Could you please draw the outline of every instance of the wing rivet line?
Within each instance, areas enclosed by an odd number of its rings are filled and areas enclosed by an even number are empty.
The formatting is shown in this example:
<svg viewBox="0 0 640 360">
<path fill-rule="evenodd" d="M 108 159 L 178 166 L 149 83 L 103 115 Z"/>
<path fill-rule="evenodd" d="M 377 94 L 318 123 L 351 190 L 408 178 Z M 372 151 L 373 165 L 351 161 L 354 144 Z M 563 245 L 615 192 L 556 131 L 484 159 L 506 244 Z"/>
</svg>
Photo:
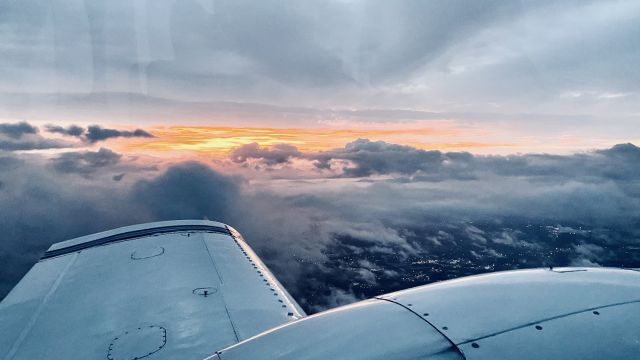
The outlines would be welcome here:
<svg viewBox="0 0 640 360">
<path fill-rule="evenodd" d="M 260 261 L 253 258 L 255 254 L 249 249 L 247 249 L 240 243 L 244 241 L 240 235 L 233 228 L 227 228 L 231 234 L 231 237 L 238 248 L 262 280 L 265 286 L 267 286 L 283 309 L 285 309 L 283 313 L 292 318 L 297 319 L 299 315 L 299 312 L 293 304 L 285 304 L 283 300 L 279 299 L 280 294 L 279 291 L 282 291 L 281 285 L 278 284 L 277 280 L 272 279 L 269 275 L 267 270 L 262 266 L 260 266 Z M 287 299 L 286 293 L 282 295 Z M 288 310 L 295 310 L 291 312 L 285 312 Z"/>
<path fill-rule="evenodd" d="M 616 307 L 624 305 L 640 303 L 640 299 L 634 300 L 603 305 L 587 309 L 579 310 L 542 319 L 536 322 L 537 323 L 542 323 L 564 318 L 575 315 L 588 312 L 592 312 L 596 315 L 600 314 L 596 309 L 600 309 L 600 310 L 608 308 Z M 534 323 L 530 323 L 510 328 L 499 331 L 473 339 L 462 341 L 456 345 L 463 345 L 471 342 L 485 339 L 501 335 L 505 333 L 520 329 L 534 325 L 536 323 Z M 595 314 L 596 311 L 599 314 Z"/>
<path fill-rule="evenodd" d="M 390 300 L 384 297 L 376 297 L 375 299 L 392 303 L 402 307 L 415 315 L 424 321 L 448 341 L 453 349 L 460 355 L 462 359 L 467 359 L 464 353 L 454 341 L 442 331 L 449 329 L 446 325 L 441 328 L 439 328 L 426 319 L 425 317 L 429 315 L 428 313 L 423 313 L 424 317 L 410 308 L 406 305 L 399 302 L 397 302 L 398 298 L 393 298 Z"/>
</svg>

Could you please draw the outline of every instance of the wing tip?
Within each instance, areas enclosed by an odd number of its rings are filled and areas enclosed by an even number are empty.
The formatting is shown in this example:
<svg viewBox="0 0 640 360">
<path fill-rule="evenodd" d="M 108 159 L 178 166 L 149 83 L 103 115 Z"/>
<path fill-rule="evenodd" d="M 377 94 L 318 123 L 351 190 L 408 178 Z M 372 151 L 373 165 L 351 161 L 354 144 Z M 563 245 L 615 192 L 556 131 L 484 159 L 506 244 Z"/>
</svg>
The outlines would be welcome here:
<svg viewBox="0 0 640 360">
<path fill-rule="evenodd" d="M 231 235 L 236 230 L 225 224 L 220 222 L 207 220 L 173 220 L 167 221 L 151 222 L 126 226 L 83 236 L 60 242 L 51 245 L 44 255 L 41 260 L 62 255 L 92 247 L 104 245 L 110 243 L 122 241 L 160 233 L 179 231 L 187 231 L 191 229 L 198 230 L 206 230 L 223 233 Z"/>
</svg>

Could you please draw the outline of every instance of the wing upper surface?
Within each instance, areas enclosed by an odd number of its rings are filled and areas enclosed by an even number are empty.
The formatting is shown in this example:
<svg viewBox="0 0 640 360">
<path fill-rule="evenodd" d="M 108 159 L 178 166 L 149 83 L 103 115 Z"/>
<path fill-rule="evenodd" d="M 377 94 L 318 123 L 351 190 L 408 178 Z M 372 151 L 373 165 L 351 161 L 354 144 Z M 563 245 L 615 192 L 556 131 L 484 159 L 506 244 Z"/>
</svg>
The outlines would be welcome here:
<svg viewBox="0 0 640 360">
<path fill-rule="evenodd" d="M 254 359 L 260 353 L 268 358 L 299 360 L 342 359 L 455 359 L 482 360 L 509 359 L 531 360 L 546 359 L 568 360 L 637 359 L 640 352 L 640 272 L 627 269 L 584 268 L 563 268 L 554 270 L 542 269 L 522 270 L 467 277 L 400 291 L 314 315 L 279 327 L 217 352 L 209 359 L 230 360 Z"/>
<path fill-rule="evenodd" d="M 0 304 L 0 359 L 31 359 L 42 358 L 81 359 L 104 358 L 111 359 L 140 357 L 155 354 L 161 358 L 199 358 L 270 328 L 304 316 L 303 312 L 236 232 L 220 223 L 196 221 L 178 221 L 148 224 L 120 229 L 54 245 L 42 261 L 36 264 Z"/>
<path fill-rule="evenodd" d="M 633 359 L 640 351 L 640 273 L 635 269 L 571 268 L 523 270 L 468 277 L 405 290 L 307 317 L 237 232 L 224 224 L 206 221 L 174 221 L 131 226 L 55 244 L 0 304 L 0 359 L 28 359 L 47 358 L 82 359 L 201 358 L 213 354 L 210 358 L 229 359 L 279 358 L 286 359 L 438 359 Z"/>
<path fill-rule="evenodd" d="M 443 330 L 444 334 L 456 344 L 468 359 L 633 359 L 640 353 L 640 273 L 629 269 L 593 268 L 557 268 L 511 271 L 466 277 L 388 294 L 380 298 L 410 309 L 434 326 Z"/>
</svg>

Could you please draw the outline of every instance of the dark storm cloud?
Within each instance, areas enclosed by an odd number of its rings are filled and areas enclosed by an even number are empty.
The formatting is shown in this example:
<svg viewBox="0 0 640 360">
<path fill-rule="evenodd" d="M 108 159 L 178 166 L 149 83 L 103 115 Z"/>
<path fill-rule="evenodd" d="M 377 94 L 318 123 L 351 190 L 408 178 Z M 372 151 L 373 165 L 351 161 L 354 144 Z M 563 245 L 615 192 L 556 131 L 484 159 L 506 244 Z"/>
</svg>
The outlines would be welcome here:
<svg viewBox="0 0 640 360">
<path fill-rule="evenodd" d="M 38 156 L 14 156 L 0 158 L 0 209 L 0 226 L 3 230 L 0 239 L 0 262 L 2 266 L 0 273 L 0 297 L 4 296 L 25 271 L 38 259 L 50 244 L 73 237 L 126 225 L 157 220 L 209 218 L 224 221 L 230 221 L 234 210 L 234 202 L 238 197 L 238 179 L 223 176 L 203 164 L 193 163 L 184 163 L 171 167 L 161 174 L 129 183 L 115 182 L 109 177 L 86 178 L 82 177 L 71 177 L 47 166 L 49 161 Z M 104 168 L 117 168 L 116 159 L 120 156 L 103 149 L 97 152 L 74 153 L 57 159 L 70 171 L 89 171 L 96 166 Z"/>
<path fill-rule="evenodd" d="M 17 123 L 0 123 L 0 134 L 2 134 L 13 139 L 20 139 L 23 135 L 28 134 L 36 134 L 39 130 L 25 121 Z"/>
<path fill-rule="evenodd" d="M 53 168 L 60 173 L 70 173 L 87 174 L 95 172 L 98 168 L 111 167 L 119 163 L 122 157 L 123 156 L 105 148 L 101 148 L 97 151 L 67 152 L 52 159 Z"/>
<path fill-rule="evenodd" d="M 141 180 L 135 184 L 130 194 L 130 200 L 136 203 L 143 204 L 154 219 L 169 220 L 177 218 L 196 219 L 210 218 L 228 222 L 230 215 L 229 213 L 239 195 L 237 180 L 220 174 L 203 164 L 195 162 L 189 162 L 172 166 L 159 176 L 149 180 Z"/>
<path fill-rule="evenodd" d="M 85 128 L 75 125 L 71 125 L 65 128 L 65 127 L 54 125 L 47 125 L 46 130 L 51 133 L 55 133 L 79 138 L 88 143 L 94 143 L 114 138 L 153 138 L 154 136 L 150 133 L 142 129 L 136 129 L 132 131 L 106 128 L 98 125 L 92 125 Z"/>
</svg>

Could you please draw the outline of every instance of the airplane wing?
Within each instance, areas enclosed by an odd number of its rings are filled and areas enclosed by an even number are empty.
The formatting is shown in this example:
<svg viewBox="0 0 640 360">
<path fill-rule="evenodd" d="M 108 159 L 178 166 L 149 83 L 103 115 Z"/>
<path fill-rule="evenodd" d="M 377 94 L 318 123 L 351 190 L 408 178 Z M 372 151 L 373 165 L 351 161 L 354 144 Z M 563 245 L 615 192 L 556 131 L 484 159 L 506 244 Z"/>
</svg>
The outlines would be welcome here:
<svg viewBox="0 0 640 360">
<path fill-rule="evenodd" d="M 362 302 L 313 315 L 262 334 L 218 352 L 208 359 L 214 360 L 277 359 L 413 360 L 422 359 L 516 360 L 550 359 L 565 360 L 640 359 L 640 272 L 630 269 L 562 268 L 553 270 L 543 269 L 513 271 L 461 278 L 393 293 Z"/>
<path fill-rule="evenodd" d="M 297 305 L 234 229 L 224 224 L 207 221 L 175 221 L 138 225 L 87 236 L 54 245 L 0 304 L 0 359 L 191 359 L 232 360 L 272 359 L 301 360 L 410 360 L 581 359 L 637 359 L 640 352 L 640 271 L 632 269 L 583 268 L 529 269 L 467 277 L 400 291 L 308 316 Z"/>
<path fill-rule="evenodd" d="M 236 231 L 225 224 L 208 221 L 170 221 L 130 226 L 54 244 L 0 304 L 0 359 L 139 359 L 147 357 L 169 359 L 201 359 L 217 350 L 236 343 L 270 328 L 301 318 L 305 314 Z"/>
</svg>

